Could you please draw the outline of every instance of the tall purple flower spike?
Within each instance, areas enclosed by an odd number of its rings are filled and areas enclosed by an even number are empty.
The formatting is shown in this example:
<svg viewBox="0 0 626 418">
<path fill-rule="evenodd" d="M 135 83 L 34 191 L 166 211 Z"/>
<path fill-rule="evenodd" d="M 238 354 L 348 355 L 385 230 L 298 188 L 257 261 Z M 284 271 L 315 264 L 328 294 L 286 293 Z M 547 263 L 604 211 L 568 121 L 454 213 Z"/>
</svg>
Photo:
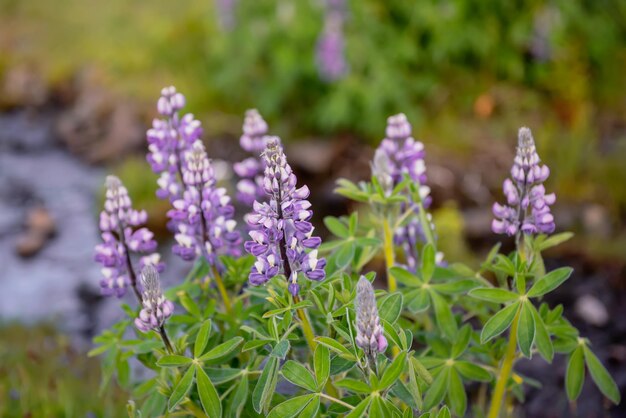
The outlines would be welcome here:
<svg viewBox="0 0 626 418">
<path fill-rule="evenodd" d="M 162 89 L 160 98 L 157 103 L 157 109 L 162 118 L 153 120 L 153 127 L 147 131 L 148 150 L 147 159 L 155 173 L 159 174 L 157 196 L 162 199 L 176 200 L 181 196 L 184 190 L 182 182 L 182 175 L 183 155 L 202 134 L 201 123 L 191 114 L 179 115 L 179 111 L 185 106 L 185 97 L 176 91 L 175 87 L 171 86 Z"/>
<path fill-rule="evenodd" d="M 343 30 L 343 26 L 346 15 L 346 5 L 344 0 L 328 0 L 325 5 L 324 24 L 322 31 L 319 36 L 316 47 L 316 61 L 320 77 L 324 80 L 330 82 L 340 79 L 348 73 L 349 67 L 345 55 L 345 44 Z"/>
<path fill-rule="evenodd" d="M 104 209 L 100 214 L 100 220 L 99 225 L 103 242 L 95 247 L 95 260 L 103 266 L 102 271 L 103 277 L 100 282 L 102 295 L 114 295 L 121 298 L 126 292 L 128 286 L 132 286 L 139 298 L 135 271 L 133 267 L 130 253 L 146 254 L 139 258 L 139 269 L 148 266 L 153 266 L 161 272 L 164 268 L 159 255 L 155 250 L 157 246 L 153 233 L 143 226 L 147 220 L 147 212 L 134 210 L 127 190 L 116 176 L 108 176 L 106 180 L 106 199 L 104 205 Z"/>
<path fill-rule="evenodd" d="M 321 238 L 312 236 L 314 228 L 310 222 L 312 216 L 311 205 L 307 199 L 310 191 L 307 186 L 296 189 L 297 179 L 287 161 L 278 137 L 268 137 L 262 157 L 265 165 L 263 186 L 268 201 L 261 203 L 255 200 L 252 211 L 247 220 L 252 229 L 249 233 L 252 240 L 246 242 L 244 246 L 247 252 L 258 258 L 250 271 L 249 280 L 252 285 L 262 285 L 282 271 L 288 279 L 288 291 L 295 296 L 299 293 L 298 275 L 302 272 L 309 280 L 320 281 L 324 279 L 326 260 L 318 258 L 318 248 L 321 243 Z"/>
<path fill-rule="evenodd" d="M 386 193 L 390 193 L 394 186 L 403 180 L 404 176 L 408 175 L 410 179 L 419 184 L 419 195 L 424 208 L 429 207 L 431 202 L 430 189 L 426 184 L 427 179 L 424 159 L 425 155 L 424 146 L 422 142 L 415 140 L 412 136 L 412 128 L 405 115 L 401 113 L 387 118 L 386 137 L 377 148 L 372 166 L 372 174 L 376 177 Z M 414 272 L 417 267 L 418 259 L 417 244 L 425 240 L 421 225 L 416 216 L 405 225 L 395 230 L 394 239 L 395 244 L 403 248 L 407 265 Z M 413 202 L 409 202 L 417 213 L 418 207 Z M 435 227 L 431 224 L 431 230 Z"/>
<path fill-rule="evenodd" d="M 522 232 L 526 234 L 549 234 L 555 231 L 555 223 L 549 207 L 556 202 L 555 193 L 547 194 L 543 183 L 549 176 L 550 172 L 548 166 L 540 164 L 540 159 L 536 151 L 534 140 L 530 128 L 523 127 L 519 129 L 517 151 L 511 171 L 511 178 L 506 179 L 503 184 L 503 189 L 507 204 L 494 203 L 493 208 L 494 219 L 492 223 L 492 229 L 494 233 L 512 236 Z"/>
<path fill-rule="evenodd" d="M 162 292 L 160 285 L 159 272 L 152 266 L 147 266 L 142 270 L 141 277 L 141 281 L 143 290 L 142 297 L 142 308 L 134 322 L 136 327 L 143 332 L 147 332 L 151 330 L 159 330 L 163 325 L 167 318 L 171 316 L 174 310 L 174 304 L 165 298 Z"/>
<path fill-rule="evenodd" d="M 173 201 L 173 208 L 167 214 L 177 227 L 173 252 L 185 260 L 190 261 L 203 254 L 212 266 L 219 267 L 217 256 L 222 255 L 240 256 L 241 252 L 240 248 L 241 240 L 240 234 L 236 229 L 236 222 L 233 218 L 234 210 L 225 189 L 216 187 L 216 182 L 213 169 L 211 165 L 202 142 L 198 140 L 185 152 L 182 172 L 184 191 L 181 198 Z"/>
<path fill-rule="evenodd" d="M 388 343 L 384 335 L 377 309 L 376 301 L 372 284 L 362 275 L 357 284 L 355 308 L 356 312 L 356 331 L 357 329 L 356 343 L 364 352 L 369 365 L 373 367 L 375 363 L 377 354 L 382 353 L 386 350 Z"/>
<path fill-rule="evenodd" d="M 262 159 L 258 157 L 262 153 L 265 148 L 268 129 L 268 125 L 256 109 L 246 111 L 243 127 L 243 134 L 240 139 L 240 144 L 243 149 L 248 152 L 254 154 L 254 157 L 250 157 L 236 164 L 232 167 L 241 180 L 237 184 L 237 196 L 238 200 L 250 207 L 255 200 L 262 200 L 265 195 L 263 187 L 263 179 L 264 163 Z"/>
</svg>

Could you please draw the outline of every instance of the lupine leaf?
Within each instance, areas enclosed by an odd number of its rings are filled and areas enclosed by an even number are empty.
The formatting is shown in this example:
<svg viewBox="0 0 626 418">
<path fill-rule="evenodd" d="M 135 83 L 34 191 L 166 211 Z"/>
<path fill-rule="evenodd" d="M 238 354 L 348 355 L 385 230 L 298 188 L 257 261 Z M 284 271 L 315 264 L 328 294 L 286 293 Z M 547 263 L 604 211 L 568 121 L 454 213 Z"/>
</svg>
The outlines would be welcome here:
<svg viewBox="0 0 626 418">
<path fill-rule="evenodd" d="M 406 294 L 406 307 L 410 312 L 416 313 L 424 311 L 428 309 L 430 305 L 430 299 L 429 292 L 425 289 L 418 289 L 412 290 Z"/>
<path fill-rule="evenodd" d="M 199 358 L 202 361 L 208 361 L 218 359 L 226 356 L 236 349 L 243 341 L 242 337 L 237 336 L 215 347 Z"/>
<path fill-rule="evenodd" d="M 387 388 L 393 384 L 397 380 L 401 373 L 405 370 L 406 364 L 406 352 L 402 352 L 397 356 L 384 372 L 382 377 L 380 381 L 380 385 L 378 389 L 383 390 Z"/>
<path fill-rule="evenodd" d="M 197 358 L 201 356 L 205 349 L 208 341 L 211 329 L 211 319 L 207 319 L 202 325 L 196 337 L 194 345 L 194 357 Z"/>
<path fill-rule="evenodd" d="M 355 250 L 355 245 L 353 241 L 348 241 L 342 245 L 336 253 L 336 257 L 335 261 L 338 268 L 342 269 L 346 267 L 351 263 L 354 258 Z"/>
<path fill-rule="evenodd" d="M 350 352 L 346 347 L 335 340 L 328 337 L 317 337 L 316 340 L 319 343 L 327 347 L 331 350 L 337 353 L 342 357 L 348 360 L 356 360 L 353 353 Z"/>
<path fill-rule="evenodd" d="M 445 396 L 447 391 L 449 379 L 449 375 L 450 369 L 447 367 L 443 367 L 440 372 L 435 378 L 432 384 L 427 391 L 424 400 L 424 408 L 428 410 L 441 403 Z"/>
<path fill-rule="evenodd" d="M 271 353 L 270 352 L 270 356 L 277 357 L 280 359 L 284 359 L 286 356 L 290 348 L 290 344 L 288 340 L 282 340 L 277 344 L 275 345 Z"/>
<path fill-rule="evenodd" d="M 479 289 L 474 289 L 469 292 L 469 296 L 482 300 L 498 303 L 504 303 L 512 301 L 519 298 L 520 295 L 505 289 L 497 288 L 477 288 Z"/>
<path fill-rule="evenodd" d="M 314 366 L 315 374 L 317 385 L 318 390 L 321 390 L 330 376 L 330 354 L 328 348 L 322 345 L 318 345 L 315 350 L 314 357 Z"/>
<path fill-rule="evenodd" d="M 466 292 L 478 286 L 474 280 L 468 279 L 463 279 L 459 280 L 456 280 L 445 283 L 440 283 L 432 285 L 432 287 L 441 293 L 452 295 Z"/>
<path fill-rule="evenodd" d="M 557 234 L 553 235 L 546 239 L 538 245 L 539 252 L 560 244 L 572 238 L 574 234 L 571 232 L 564 232 Z"/>
<path fill-rule="evenodd" d="M 554 355 L 554 350 L 553 345 L 546 327 L 538 311 L 533 307 L 535 306 L 530 305 L 534 320 L 536 332 L 535 337 L 535 342 L 538 350 L 540 354 L 544 359 L 550 363 L 552 362 Z"/>
<path fill-rule="evenodd" d="M 535 327 L 534 318 L 532 314 L 531 309 L 529 306 L 530 302 L 526 300 L 521 306 L 519 321 L 517 331 L 518 347 L 519 345 L 520 350 L 526 357 L 531 358 L 531 348 L 535 338 Z"/>
<path fill-rule="evenodd" d="M 168 409 L 171 413 L 177 406 L 185 397 L 191 388 L 195 372 L 195 367 L 190 367 L 177 384 L 174 388 L 168 402 Z"/>
<path fill-rule="evenodd" d="M 435 249 L 430 243 L 425 245 L 422 251 L 422 270 L 421 268 L 422 276 L 422 280 L 425 282 L 429 282 L 433 275 L 435 269 L 436 261 L 436 254 Z"/>
<path fill-rule="evenodd" d="M 299 418 L 312 418 L 316 416 L 320 406 L 320 399 L 319 395 L 315 394 L 314 393 L 314 398 L 302 409 L 298 417 Z"/>
<path fill-rule="evenodd" d="M 332 234 L 338 237 L 343 238 L 347 238 L 351 235 L 349 231 L 345 224 L 335 217 L 328 216 L 323 219 L 325 225 Z"/>
<path fill-rule="evenodd" d="M 582 346 L 578 346 L 572 353 L 568 362 L 566 373 L 566 389 L 567 395 L 570 400 L 576 400 L 580 394 L 583 385 L 585 374 L 583 357 L 584 355 Z"/>
<path fill-rule="evenodd" d="M 344 417 L 346 418 L 360 418 L 364 416 L 367 409 L 372 401 L 372 398 L 373 397 L 369 396 L 363 400 L 349 413 Z"/>
<path fill-rule="evenodd" d="M 212 382 L 202 368 L 198 365 L 196 365 L 196 377 L 198 393 L 203 409 L 208 416 L 212 418 L 221 418 L 222 414 L 222 406 L 220 398 Z"/>
<path fill-rule="evenodd" d="M 257 413 L 261 413 L 268 408 L 270 402 L 277 382 L 278 366 L 279 359 L 275 357 L 269 357 L 253 391 L 252 398 L 252 404 L 254 409 Z"/>
<path fill-rule="evenodd" d="M 585 345 L 584 348 L 584 355 L 586 363 L 592 378 L 596 385 L 604 395 L 612 401 L 616 405 L 620 403 L 620 398 L 621 398 L 619 390 L 615 382 L 606 369 L 597 357 L 591 350 L 590 348 Z"/>
<path fill-rule="evenodd" d="M 392 324 L 397 320 L 400 315 L 403 305 L 403 297 L 401 293 L 394 293 L 385 297 L 380 301 L 378 310 L 380 318 L 385 320 Z"/>
<path fill-rule="evenodd" d="M 236 378 L 242 374 L 242 370 L 235 368 L 206 368 L 204 370 L 214 384 L 219 384 L 230 381 Z"/>
<path fill-rule="evenodd" d="M 390 273 L 398 282 L 410 287 L 417 287 L 422 285 L 422 282 L 417 276 L 403 268 L 399 267 L 393 267 L 390 269 Z"/>
<path fill-rule="evenodd" d="M 268 418 L 291 418 L 297 416 L 300 411 L 304 409 L 313 398 L 317 396 L 316 394 L 306 394 L 308 395 L 297 396 L 279 404 L 272 409 L 267 417 Z"/>
<path fill-rule="evenodd" d="M 519 308 L 519 301 L 505 307 L 490 318 L 484 326 L 481 335 L 481 345 L 504 332 L 511 324 Z"/>
<path fill-rule="evenodd" d="M 382 400 L 379 396 L 375 396 L 372 400 L 369 410 L 369 417 L 372 418 L 385 418 L 386 415 L 384 409 Z"/>
<path fill-rule="evenodd" d="M 528 297 L 537 297 L 542 296 L 550 292 L 555 289 L 568 279 L 572 273 L 573 269 L 569 267 L 563 267 L 552 271 L 540 279 L 536 281 L 528 292 Z"/>
<path fill-rule="evenodd" d="M 455 415 L 462 417 L 465 415 L 465 411 L 467 406 L 467 396 L 464 388 L 463 383 L 457 371 L 452 367 L 450 371 L 448 390 L 448 396 L 450 403 L 451 408 Z"/>
<path fill-rule="evenodd" d="M 201 312 L 195 301 L 184 291 L 179 291 L 177 295 L 182 306 L 192 315 L 197 318 L 201 318 L 202 316 Z"/>
<path fill-rule="evenodd" d="M 457 324 L 452 312 L 451 308 L 443 297 L 434 291 L 429 291 L 430 295 L 435 311 L 435 318 L 438 326 L 448 338 L 453 339 L 457 332 Z"/>
<path fill-rule="evenodd" d="M 248 375 L 244 374 L 242 377 L 235 390 L 234 393 L 230 399 L 228 407 L 228 417 L 240 417 L 243 409 L 248 398 L 249 387 L 248 386 Z"/>
<path fill-rule="evenodd" d="M 444 405 L 437 415 L 437 418 L 451 418 L 451 415 L 449 410 L 447 406 Z"/>
<path fill-rule="evenodd" d="M 467 348 L 469 344 L 471 337 L 472 333 L 472 329 L 470 325 L 466 325 L 461 328 L 460 332 L 458 332 L 457 337 L 451 349 L 451 357 L 456 358 L 463 354 Z"/>
<path fill-rule="evenodd" d="M 299 363 L 292 360 L 288 360 L 282 367 L 282 373 L 285 378 L 292 383 L 305 389 L 312 391 L 316 391 L 317 387 L 316 381 L 310 371 L 303 366 Z"/>
<path fill-rule="evenodd" d="M 190 364 L 193 360 L 187 357 L 178 355 L 165 355 L 157 361 L 157 365 L 163 367 L 179 367 L 184 366 Z"/>
<path fill-rule="evenodd" d="M 350 378 L 345 378 L 334 383 L 338 387 L 346 389 L 353 392 L 360 393 L 370 393 L 372 390 L 367 383 L 363 381 Z"/>
<path fill-rule="evenodd" d="M 458 372 L 466 378 L 472 380 L 489 382 L 492 378 L 490 373 L 479 365 L 466 361 L 455 361 L 454 366 Z"/>
</svg>

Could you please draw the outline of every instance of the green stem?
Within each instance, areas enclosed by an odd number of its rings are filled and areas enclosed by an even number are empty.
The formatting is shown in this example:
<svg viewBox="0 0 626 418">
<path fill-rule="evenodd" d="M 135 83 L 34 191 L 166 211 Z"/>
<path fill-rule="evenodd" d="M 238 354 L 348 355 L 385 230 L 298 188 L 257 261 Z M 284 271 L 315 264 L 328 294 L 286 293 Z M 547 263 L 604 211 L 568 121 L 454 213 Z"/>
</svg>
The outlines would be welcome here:
<svg viewBox="0 0 626 418">
<path fill-rule="evenodd" d="M 517 331 L 520 311 L 519 309 L 513 320 L 510 330 L 509 340 L 501 366 L 496 385 L 493 394 L 487 418 L 498 418 L 502 403 L 506 394 L 506 388 L 512 369 L 516 354 L 517 346 Z"/>
<path fill-rule="evenodd" d="M 390 226 L 388 219 L 385 217 L 383 220 L 383 240 L 384 252 L 386 268 L 388 285 L 388 289 L 390 293 L 396 291 L 397 285 L 395 278 L 390 274 L 390 270 L 394 265 L 394 257 L 393 236 L 393 232 Z"/>
<path fill-rule="evenodd" d="M 312 353 L 313 353 L 317 345 L 314 339 L 314 332 L 306 313 L 302 308 L 297 308 L 297 314 L 300 320 L 301 325 L 303 333 Z M 295 305 L 301 301 L 297 295 L 293 297 Z"/>
<path fill-rule="evenodd" d="M 227 313 L 230 313 L 232 308 L 231 302 L 223 282 L 221 276 L 218 271 L 217 268 L 213 267 L 213 271 L 216 284 L 221 295 Z"/>
</svg>

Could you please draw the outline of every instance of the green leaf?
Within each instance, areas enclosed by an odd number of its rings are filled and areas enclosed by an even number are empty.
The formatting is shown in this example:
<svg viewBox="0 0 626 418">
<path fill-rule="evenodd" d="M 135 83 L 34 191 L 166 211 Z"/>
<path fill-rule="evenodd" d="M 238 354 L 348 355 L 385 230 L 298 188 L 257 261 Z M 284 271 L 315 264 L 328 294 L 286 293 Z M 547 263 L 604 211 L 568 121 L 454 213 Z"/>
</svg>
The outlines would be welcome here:
<svg viewBox="0 0 626 418">
<path fill-rule="evenodd" d="M 370 388 L 368 384 L 363 381 L 350 378 L 346 378 L 335 382 L 335 386 L 342 388 L 346 389 L 346 390 L 358 393 L 370 393 L 372 389 Z"/>
<path fill-rule="evenodd" d="M 457 324 L 452 312 L 451 308 L 443 297 L 434 291 L 429 291 L 434 308 L 437 325 L 449 339 L 453 339 L 457 332 Z"/>
<path fill-rule="evenodd" d="M 574 234 L 570 232 L 562 232 L 564 233 L 555 234 L 541 242 L 538 246 L 539 251 L 542 251 L 560 244 L 567 241 L 572 238 Z"/>
<path fill-rule="evenodd" d="M 451 349 L 451 357 L 456 358 L 463 354 L 467 348 L 469 344 L 471 338 L 472 332 L 472 328 L 468 325 L 463 326 L 458 334 L 456 339 Z"/>
<path fill-rule="evenodd" d="M 532 308 L 528 306 L 531 302 L 527 301 L 521 304 L 521 307 L 517 332 L 518 345 L 522 353 L 529 358 L 531 357 L 531 349 L 535 336 L 535 324 L 533 315 L 531 310 Z"/>
<path fill-rule="evenodd" d="M 336 264 L 338 268 L 342 269 L 346 267 L 351 263 L 354 258 L 355 251 L 355 247 L 354 242 L 348 241 L 340 247 L 336 254 Z"/>
<path fill-rule="evenodd" d="M 428 309 L 430 305 L 430 299 L 429 292 L 425 289 L 420 288 L 411 291 L 406 294 L 406 301 L 407 299 L 406 307 L 410 312 L 416 313 L 424 311 Z"/>
<path fill-rule="evenodd" d="M 193 360 L 187 357 L 178 355 L 165 355 L 159 359 L 156 364 L 162 367 L 179 367 L 184 366 L 190 364 Z"/>
<path fill-rule="evenodd" d="M 484 344 L 493 338 L 499 335 L 509 327 L 515 316 L 519 307 L 520 302 L 516 302 L 507 306 L 498 312 L 487 321 L 481 333 L 481 344 Z"/>
<path fill-rule="evenodd" d="M 202 361 L 207 361 L 217 359 L 224 357 L 229 354 L 237 348 L 243 341 L 242 337 L 237 336 L 215 347 L 199 358 Z"/>
<path fill-rule="evenodd" d="M 320 344 L 316 347 L 314 355 L 314 366 L 315 374 L 317 385 L 317 389 L 320 390 L 323 388 L 330 375 L 330 354 L 328 348 Z"/>
<path fill-rule="evenodd" d="M 498 303 L 504 303 L 512 301 L 518 299 L 520 295 L 511 291 L 499 288 L 477 288 L 479 289 L 474 289 L 469 292 L 469 296 L 473 297 L 477 299 Z"/>
<path fill-rule="evenodd" d="M 406 352 L 401 352 L 385 370 L 382 377 L 380 381 L 380 386 L 376 389 L 382 390 L 386 389 L 394 383 L 405 369 L 406 367 Z"/>
<path fill-rule="evenodd" d="M 308 403 L 302 410 L 299 415 L 298 418 L 312 418 L 316 416 L 320 406 L 320 398 L 319 396 L 315 394 L 313 400 Z"/>
<path fill-rule="evenodd" d="M 535 343 L 540 354 L 544 359 L 550 363 L 552 362 L 554 355 L 554 350 L 553 345 L 546 327 L 544 322 L 541 317 L 539 313 L 531 303 L 530 307 L 534 318 L 536 332 L 535 337 Z"/>
<path fill-rule="evenodd" d="M 242 375 L 242 370 L 235 368 L 206 368 L 204 370 L 214 384 L 219 384 L 230 381 Z"/>
<path fill-rule="evenodd" d="M 179 291 L 177 295 L 182 306 L 192 315 L 197 318 L 201 318 L 202 316 L 201 312 L 195 301 L 184 291 Z"/>
<path fill-rule="evenodd" d="M 414 358 L 410 356 L 408 363 L 408 369 L 409 381 L 407 385 L 407 389 L 410 393 L 413 400 L 418 409 L 421 410 L 423 405 L 422 401 L 421 392 L 418 383 L 418 375 L 414 365 Z"/>
<path fill-rule="evenodd" d="M 242 348 L 242 352 L 243 352 L 255 349 L 269 344 L 271 340 L 250 340 L 245 343 Z"/>
<path fill-rule="evenodd" d="M 252 404 L 255 411 L 260 414 L 262 411 L 267 410 L 276 386 L 278 371 L 279 359 L 275 357 L 269 357 L 253 391 L 252 398 Z"/>
<path fill-rule="evenodd" d="M 351 235 L 349 231 L 345 224 L 335 217 L 328 216 L 323 219 L 325 225 L 331 233 L 338 237 L 343 238 L 347 238 Z"/>
<path fill-rule="evenodd" d="M 424 401 L 424 409 L 428 410 L 434 407 L 443 401 L 448 387 L 450 368 L 444 367 L 436 377 L 427 392 Z"/>
<path fill-rule="evenodd" d="M 328 337 L 317 337 L 316 340 L 318 343 L 323 345 L 327 347 L 331 350 L 339 354 L 343 358 L 355 361 L 356 359 L 353 353 L 348 350 L 345 346 L 341 344 L 337 341 Z"/>
<path fill-rule="evenodd" d="M 583 385 L 585 374 L 583 356 L 584 356 L 583 347 L 579 345 L 570 356 L 566 372 L 566 389 L 567 395 L 570 400 L 576 400 L 580 394 Z"/>
<path fill-rule="evenodd" d="M 364 416 L 365 416 L 365 412 L 369 406 L 372 401 L 372 397 L 368 395 L 368 397 L 361 401 L 351 412 L 347 414 L 344 418 L 360 418 Z"/>
<path fill-rule="evenodd" d="M 422 281 L 415 275 L 411 273 L 405 269 L 400 267 L 392 267 L 389 271 L 390 273 L 398 282 L 410 287 L 417 287 L 422 285 Z"/>
<path fill-rule="evenodd" d="M 478 286 L 474 280 L 468 279 L 462 279 L 460 280 L 456 280 L 445 283 L 441 283 L 432 285 L 432 287 L 441 293 L 452 295 L 457 294 L 464 293 Z"/>
<path fill-rule="evenodd" d="M 444 405 L 437 415 L 437 418 L 451 418 L 451 415 L 449 410 L 447 406 L 445 405 Z"/>
<path fill-rule="evenodd" d="M 290 344 L 288 340 L 283 340 L 278 343 L 275 346 L 270 354 L 270 356 L 276 357 L 280 359 L 284 359 L 286 356 L 290 348 Z"/>
<path fill-rule="evenodd" d="M 288 360 L 283 366 L 282 369 L 282 373 L 285 378 L 292 383 L 305 389 L 312 391 L 317 391 L 317 384 L 315 379 L 309 370 L 299 363 L 292 360 Z"/>
<path fill-rule="evenodd" d="M 425 383 L 429 385 L 433 383 L 433 378 L 431 374 L 430 373 L 419 360 L 414 357 L 411 357 L 410 360 L 414 369 L 416 373 Z"/>
<path fill-rule="evenodd" d="M 228 407 L 228 415 L 232 417 L 240 417 L 243 409 L 248 398 L 249 387 L 248 386 L 248 375 L 244 374 L 241 379 L 237 386 L 233 395 L 230 399 Z"/>
<path fill-rule="evenodd" d="M 403 297 L 401 293 L 394 293 L 385 297 L 379 302 L 379 306 L 378 310 L 380 318 L 385 320 L 392 324 L 397 320 L 400 315 L 403 305 Z"/>
<path fill-rule="evenodd" d="M 584 349 L 584 355 L 586 363 L 592 378 L 596 385 L 604 395 L 612 401 L 616 405 L 620 403 L 620 398 L 621 398 L 619 390 L 615 382 L 606 369 L 594 353 L 585 344 Z"/>
<path fill-rule="evenodd" d="M 379 396 L 375 396 L 372 400 L 369 411 L 369 418 L 385 418 L 387 417 L 385 416 L 390 414 L 385 414 L 384 408 L 382 400 Z"/>
<path fill-rule="evenodd" d="M 195 372 L 195 367 L 190 367 L 180 380 L 173 390 L 168 402 L 168 409 L 171 413 L 177 406 L 185 397 L 191 388 Z"/>
<path fill-rule="evenodd" d="M 203 408 L 207 415 L 212 418 L 220 418 L 222 415 L 222 406 L 220 398 L 213 384 L 201 366 L 196 365 L 196 377 L 198 394 Z"/>
<path fill-rule="evenodd" d="M 306 395 L 298 396 L 281 403 L 272 409 L 267 417 L 270 418 L 291 418 L 296 416 L 300 411 L 304 409 L 313 398 L 317 396 L 316 394 L 310 394 Z"/>
<path fill-rule="evenodd" d="M 486 382 L 491 381 L 492 377 L 490 373 L 482 367 L 470 362 L 460 360 L 462 361 L 455 361 L 454 366 L 459 373 L 466 378 L 471 380 L 478 381 L 482 381 Z"/>
<path fill-rule="evenodd" d="M 450 402 L 450 405 L 454 414 L 463 417 L 467 406 L 467 396 L 464 388 L 463 383 L 458 373 L 455 368 L 451 368 L 449 377 L 448 398 Z"/>
<path fill-rule="evenodd" d="M 207 319 L 202 325 L 200 329 L 197 334 L 194 346 L 194 357 L 197 358 L 201 356 L 205 349 L 208 341 L 211 329 L 211 319 Z"/>
<path fill-rule="evenodd" d="M 563 267 L 552 271 L 540 279 L 536 281 L 528 292 L 528 297 L 537 297 L 542 296 L 550 292 L 555 289 L 568 279 L 572 273 L 573 269 L 569 267 Z"/>
<path fill-rule="evenodd" d="M 422 280 L 425 282 L 429 282 L 433 275 L 435 269 L 436 263 L 436 252 L 434 247 L 429 243 L 424 246 L 422 253 L 422 270 L 421 268 L 422 276 Z"/>
</svg>

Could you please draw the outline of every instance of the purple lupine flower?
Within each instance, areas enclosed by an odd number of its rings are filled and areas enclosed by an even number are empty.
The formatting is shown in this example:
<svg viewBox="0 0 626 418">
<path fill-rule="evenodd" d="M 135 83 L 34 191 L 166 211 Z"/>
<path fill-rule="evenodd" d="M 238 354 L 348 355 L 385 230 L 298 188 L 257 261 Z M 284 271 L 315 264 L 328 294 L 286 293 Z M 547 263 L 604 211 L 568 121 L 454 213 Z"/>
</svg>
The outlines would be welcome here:
<svg viewBox="0 0 626 418">
<path fill-rule="evenodd" d="M 192 114 L 179 115 L 179 111 L 185 106 L 185 99 L 183 95 L 177 92 L 174 87 L 170 86 L 162 89 L 160 98 L 157 103 L 157 110 L 163 119 L 154 119 L 152 128 L 147 131 L 148 150 L 147 159 L 155 173 L 159 174 L 157 196 L 162 199 L 176 200 L 182 195 L 184 188 L 182 181 L 182 156 L 196 140 L 200 138 L 202 131 L 200 122 L 194 119 Z"/>
<path fill-rule="evenodd" d="M 386 137 L 377 148 L 372 166 L 372 174 L 376 177 L 386 193 L 390 193 L 394 186 L 401 182 L 406 175 L 419 186 L 419 197 L 424 208 L 429 207 L 431 202 L 430 188 L 424 184 L 427 180 L 426 173 L 424 145 L 412 137 L 412 128 L 405 115 L 401 113 L 387 118 Z M 417 217 L 413 217 L 408 223 L 394 231 L 394 243 L 403 248 L 407 265 L 410 270 L 415 271 L 418 263 L 418 254 L 417 247 L 418 243 L 426 241 L 422 227 Z M 409 207 L 413 207 L 416 214 L 420 211 L 409 195 Z M 428 214 L 431 230 L 434 230 L 430 214 Z M 405 210 L 407 206 L 404 205 L 402 209 Z M 438 257 L 442 259 L 442 253 Z"/>
<path fill-rule="evenodd" d="M 375 363 L 377 354 L 385 351 L 388 345 L 387 341 L 383 333 L 383 329 L 380 323 L 373 286 L 365 276 L 361 276 L 357 284 L 355 305 L 356 315 L 356 331 L 357 329 L 356 343 L 364 352 L 371 368 Z"/>
<path fill-rule="evenodd" d="M 227 31 L 232 30 L 235 26 L 235 12 L 237 0 L 216 0 L 216 6 L 218 17 L 218 22 L 221 28 Z"/>
<path fill-rule="evenodd" d="M 265 150 L 262 155 L 265 164 L 263 185 L 268 201 L 261 203 L 254 201 L 253 212 L 246 218 L 252 229 L 249 233 L 252 240 L 246 242 L 244 246 L 247 252 L 258 258 L 250 271 L 249 280 L 252 285 L 262 285 L 282 271 L 288 280 L 288 290 L 295 297 L 299 291 L 298 277 L 300 272 L 310 280 L 319 281 L 325 278 L 324 268 L 327 260 L 318 258 L 318 249 L 322 239 L 313 236 L 314 226 L 309 222 L 312 216 L 311 205 L 307 199 L 310 191 L 307 186 L 296 189 L 297 179 L 287 161 L 279 139 L 275 137 L 267 137 Z"/>
<path fill-rule="evenodd" d="M 108 176 L 106 180 L 106 199 L 104 205 L 104 209 L 100 214 L 100 220 L 99 224 L 103 243 L 96 246 L 94 259 L 103 266 L 102 271 L 103 277 L 100 282 L 101 290 L 103 295 L 115 295 L 120 298 L 125 294 L 128 286 L 132 286 L 139 298 L 140 296 L 137 289 L 136 274 L 133 268 L 130 253 L 148 254 L 140 258 L 140 266 L 153 266 L 161 271 L 165 268 L 158 253 L 154 252 L 157 244 L 151 231 L 142 226 L 147 222 L 147 215 L 145 211 L 138 211 L 132 208 L 132 204 L 127 190 L 116 176 Z"/>
<path fill-rule="evenodd" d="M 318 70 L 322 79 L 328 81 L 335 81 L 343 77 L 348 71 L 348 64 L 345 57 L 344 46 L 343 24 L 344 16 L 339 10 L 330 7 L 325 16 L 324 27 L 317 42 L 316 49 L 316 59 Z"/>
<path fill-rule="evenodd" d="M 238 163 L 234 164 L 233 168 L 235 172 L 241 179 L 237 184 L 237 196 L 238 200 L 250 207 L 255 200 L 261 200 L 265 195 L 263 188 L 263 173 L 264 165 L 263 160 L 257 157 L 262 153 L 265 148 L 268 129 L 268 125 L 256 109 L 251 109 L 246 112 L 243 127 L 243 133 L 240 139 L 240 144 L 243 149 L 248 152 L 254 154 L 255 157 L 250 157 Z"/>
<path fill-rule="evenodd" d="M 554 232 L 555 228 L 554 218 L 549 207 L 556 202 L 555 193 L 547 194 L 543 183 L 549 176 L 550 172 L 548 166 L 540 164 L 540 159 L 536 151 L 534 140 L 530 128 L 523 127 L 519 129 L 517 151 L 511 171 L 511 178 L 504 181 L 503 190 L 507 202 L 503 205 L 494 202 L 493 209 L 494 219 L 492 223 L 492 229 L 494 233 L 512 236 L 522 232 L 526 234 L 535 234 L 539 233 L 548 234 Z"/>
<path fill-rule="evenodd" d="M 167 214 L 177 227 L 173 252 L 186 261 L 194 260 L 198 255 L 204 255 L 209 263 L 213 266 L 219 267 L 217 256 L 222 255 L 240 256 L 241 252 L 239 247 L 241 242 L 240 234 L 236 229 L 236 222 L 233 218 L 234 210 L 225 189 L 216 187 L 215 175 L 202 142 L 198 139 L 185 154 L 182 170 L 185 189 L 181 198 L 172 202 L 173 208 Z"/>
<path fill-rule="evenodd" d="M 174 307 L 173 303 L 165 298 L 160 287 L 159 273 L 154 266 L 148 265 L 142 269 L 141 276 L 141 281 L 143 290 L 142 297 L 142 308 L 134 322 L 136 327 L 143 332 L 147 332 L 151 330 L 159 330 L 163 325 L 166 319 L 170 317 L 174 311 Z"/>
</svg>

